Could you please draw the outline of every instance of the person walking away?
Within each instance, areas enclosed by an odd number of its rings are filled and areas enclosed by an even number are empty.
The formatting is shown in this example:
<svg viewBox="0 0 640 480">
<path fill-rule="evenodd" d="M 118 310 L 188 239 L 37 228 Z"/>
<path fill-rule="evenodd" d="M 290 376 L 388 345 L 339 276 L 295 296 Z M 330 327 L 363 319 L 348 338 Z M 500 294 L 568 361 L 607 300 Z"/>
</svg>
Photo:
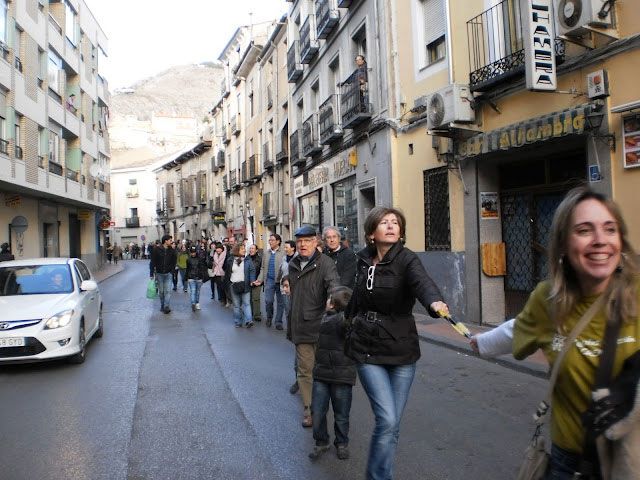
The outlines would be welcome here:
<svg viewBox="0 0 640 480">
<path fill-rule="evenodd" d="M 212 280 L 212 299 L 214 299 L 213 285 L 215 283 L 219 302 L 224 306 L 226 305 L 227 299 L 224 286 L 225 270 L 224 271 L 227 256 L 226 253 L 226 248 L 220 243 L 218 243 L 215 248 L 215 252 L 213 258 L 213 267 L 211 272 Z"/>
<path fill-rule="evenodd" d="M 188 281 L 191 299 L 191 305 L 192 311 L 200 310 L 200 292 L 203 282 L 207 276 L 206 271 L 206 264 L 202 257 L 198 255 L 197 247 L 193 246 L 190 248 L 189 257 L 186 263 L 186 277 Z"/>
<path fill-rule="evenodd" d="M 231 306 L 232 302 L 231 285 L 227 279 L 223 283 L 225 291 L 226 303 L 227 308 Z M 232 236 L 227 239 L 226 250 L 227 262 L 231 255 L 231 251 L 237 242 L 235 236 Z"/>
<path fill-rule="evenodd" d="M 349 458 L 349 419 L 352 400 L 352 388 L 355 384 L 356 378 L 355 362 L 344 354 L 344 348 L 346 329 L 343 313 L 351 297 L 352 291 L 347 287 L 341 286 L 332 290 L 327 305 L 327 311 L 321 322 L 315 357 L 315 363 L 313 371 L 313 380 L 311 410 L 313 425 L 313 437 L 315 441 L 315 446 L 309 457 L 314 460 L 329 449 L 329 435 L 327 427 L 327 414 L 330 401 L 333 409 L 334 421 L 334 444 L 339 459 L 344 460 Z"/>
<path fill-rule="evenodd" d="M 290 306 L 291 305 L 290 298 L 290 290 L 285 293 L 284 280 L 286 277 L 288 286 L 289 283 L 288 278 L 289 262 L 292 260 L 296 253 L 296 246 L 294 240 L 287 240 L 284 244 L 284 250 L 285 256 L 282 261 L 279 273 L 277 277 L 279 280 L 284 308 L 284 317 L 288 324 L 289 320 Z M 300 390 L 297 381 L 297 373 L 296 373 L 296 377 L 289 390 L 291 394 L 295 394 Z M 297 372 L 297 366 L 294 356 L 294 373 Z"/>
<path fill-rule="evenodd" d="M 110 242 L 109 244 L 108 242 L 106 250 L 107 259 L 108 263 L 112 264 L 113 254 L 113 247 Z"/>
<path fill-rule="evenodd" d="M 190 255 L 187 249 L 185 244 L 181 244 L 181 245 L 177 254 L 177 265 L 179 273 L 183 288 L 183 292 L 187 292 L 188 280 L 186 274 L 187 265 L 187 261 Z"/>
<path fill-rule="evenodd" d="M 336 226 L 325 227 L 323 233 L 323 237 L 325 244 L 324 253 L 330 257 L 335 262 L 340 278 L 340 284 L 353 290 L 355 285 L 356 263 L 356 256 L 352 249 L 341 244 L 341 235 Z"/>
<path fill-rule="evenodd" d="M 250 293 L 251 283 L 255 282 L 255 269 L 251 260 L 246 254 L 246 248 L 244 244 L 238 242 L 231 251 L 231 256 L 227 259 L 225 267 L 225 278 L 228 284 L 231 285 L 231 292 L 233 307 L 233 317 L 236 328 L 241 328 L 244 319 L 244 326 L 250 329 L 253 325 L 251 314 Z"/>
<path fill-rule="evenodd" d="M 9 243 L 5 242 L 0 246 L 0 262 L 14 260 L 15 258 L 13 254 L 11 254 L 10 249 Z"/>
<path fill-rule="evenodd" d="M 264 251 L 261 271 L 256 285 L 264 285 L 264 294 L 266 314 L 266 326 L 270 328 L 275 315 L 275 323 L 277 329 L 282 330 L 282 319 L 284 308 L 279 286 L 277 283 L 276 275 L 280 268 L 284 253 L 281 244 L 281 236 L 275 233 L 270 235 L 268 242 L 270 247 Z M 274 296 L 276 303 L 276 307 L 274 313 Z"/>
<path fill-rule="evenodd" d="M 484 355 L 497 355 L 511 351 L 516 359 L 525 358 L 541 348 L 552 368 L 567 336 L 587 311 L 599 300 L 598 309 L 586 328 L 579 334 L 560 367 L 551 402 L 551 456 L 545 479 L 564 480 L 591 474 L 591 478 L 640 479 L 640 404 L 637 368 L 640 348 L 640 269 L 628 238 L 628 230 L 617 205 L 606 197 L 582 185 L 569 191 L 556 210 L 552 221 L 548 251 L 549 278 L 537 285 L 524 308 L 513 321 L 506 322 L 495 330 L 471 339 L 472 348 Z M 609 391 L 608 387 L 595 385 L 601 357 L 610 344 L 615 350 L 610 378 L 618 385 L 615 392 L 595 400 L 592 390 Z M 582 419 L 584 412 L 595 412 L 600 425 L 607 426 L 603 436 L 610 441 L 612 456 L 601 463 L 597 450 L 592 445 L 594 425 Z M 635 399 L 636 406 L 633 410 L 621 398 Z M 601 471 L 606 464 L 611 464 L 611 471 Z M 636 372 L 624 368 L 635 364 Z"/>
<path fill-rule="evenodd" d="M 259 285 L 252 285 L 251 290 L 251 296 L 252 318 L 254 322 L 261 321 L 261 289 Z M 262 263 L 262 258 L 258 246 L 252 243 L 249 250 L 249 256 L 253 262 L 257 278 L 260 274 Z"/>
<path fill-rule="evenodd" d="M 122 250 L 120 246 L 115 242 L 113 248 L 113 260 L 116 265 L 121 258 L 122 254 Z"/>
<path fill-rule="evenodd" d="M 291 309 L 287 326 L 287 337 L 296 347 L 297 380 L 300 390 L 303 403 L 303 410 L 302 427 L 312 427 L 311 409 L 312 373 L 314 364 L 316 344 L 318 340 L 321 321 L 325 311 L 329 291 L 339 285 L 339 277 L 334 263 L 328 256 L 318 253 L 316 232 L 314 228 L 307 225 L 298 229 L 295 233 L 298 254 L 289 263 L 289 279 L 291 290 Z"/>
<path fill-rule="evenodd" d="M 160 310 L 166 314 L 171 312 L 170 306 L 171 286 L 173 272 L 176 266 L 177 259 L 175 250 L 171 246 L 171 236 L 165 234 L 161 240 L 162 245 L 152 251 L 152 267 L 158 286 L 158 297 L 160 298 L 161 306 Z M 152 274 L 151 278 L 155 278 Z"/>
<path fill-rule="evenodd" d="M 356 369 L 362 385 L 369 399 L 375 418 L 375 424 L 370 445 L 366 475 L 367 480 L 387 480 L 393 477 L 394 460 L 398 442 L 400 424 L 420 354 L 420 346 L 414 317 L 412 311 L 417 298 L 433 318 L 440 316 L 440 312 L 448 312 L 448 306 L 443 301 L 440 291 L 428 275 L 417 255 L 404 246 L 406 222 L 404 215 L 396 209 L 383 207 L 374 207 L 364 221 L 364 230 L 367 247 L 358 253 L 356 287 L 344 316 L 351 322 L 351 332 L 345 346 L 345 353 L 356 362 Z"/>
</svg>

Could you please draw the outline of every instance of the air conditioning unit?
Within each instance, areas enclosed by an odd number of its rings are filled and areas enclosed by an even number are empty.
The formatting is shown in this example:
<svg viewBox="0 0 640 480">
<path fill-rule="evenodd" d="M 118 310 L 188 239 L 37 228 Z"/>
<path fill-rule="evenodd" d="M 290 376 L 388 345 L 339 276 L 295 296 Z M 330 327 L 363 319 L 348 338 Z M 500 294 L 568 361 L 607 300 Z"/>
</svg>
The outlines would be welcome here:
<svg viewBox="0 0 640 480">
<path fill-rule="evenodd" d="M 437 91 L 429 96 L 427 104 L 428 120 L 427 125 L 429 129 L 435 128 L 452 123 L 471 123 L 476 119 L 471 104 L 472 97 L 468 85 L 462 84 L 452 84 Z"/>
<path fill-rule="evenodd" d="M 582 36 L 589 31 L 587 27 L 612 27 L 612 20 L 611 3 L 607 0 L 556 0 L 556 13 L 557 35 L 576 36 Z"/>
</svg>

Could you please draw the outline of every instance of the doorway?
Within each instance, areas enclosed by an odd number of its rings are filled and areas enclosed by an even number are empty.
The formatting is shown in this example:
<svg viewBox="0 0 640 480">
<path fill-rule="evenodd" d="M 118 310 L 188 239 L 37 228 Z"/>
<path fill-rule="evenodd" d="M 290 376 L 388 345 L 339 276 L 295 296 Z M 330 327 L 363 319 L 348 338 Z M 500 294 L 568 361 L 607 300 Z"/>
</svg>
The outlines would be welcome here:
<svg viewBox="0 0 640 480">
<path fill-rule="evenodd" d="M 70 258 L 81 258 L 81 230 L 80 222 L 76 214 L 69 214 L 69 254 Z"/>
</svg>

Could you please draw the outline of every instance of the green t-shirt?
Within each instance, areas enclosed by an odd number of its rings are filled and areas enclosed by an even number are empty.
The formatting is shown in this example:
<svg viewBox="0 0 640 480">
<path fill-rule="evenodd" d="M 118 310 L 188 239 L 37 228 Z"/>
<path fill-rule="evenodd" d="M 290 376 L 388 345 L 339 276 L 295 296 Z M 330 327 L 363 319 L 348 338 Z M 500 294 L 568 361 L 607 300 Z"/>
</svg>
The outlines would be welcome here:
<svg viewBox="0 0 640 480">
<path fill-rule="evenodd" d="M 177 256 L 177 264 L 178 268 L 185 269 L 187 268 L 187 259 L 189 258 L 189 254 L 186 252 L 179 252 Z"/>
<path fill-rule="evenodd" d="M 604 311 L 599 311 L 575 341 L 575 348 L 569 350 L 559 371 L 552 399 L 551 424 L 551 437 L 554 444 L 565 450 L 578 453 L 582 451 L 584 438 L 581 416 L 590 403 L 591 390 L 599 360 L 601 341 L 604 335 L 606 321 Z M 516 317 L 512 347 L 514 358 L 523 359 L 540 348 L 551 366 L 562 349 L 566 337 L 597 297 L 597 295 L 584 297 L 580 299 L 573 311 L 565 321 L 566 335 L 557 333 L 548 310 L 549 283 L 545 281 L 540 283 L 532 293 L 522 312 Z M 614 378 L 619 374 L 625 359 L 640 349 L 640 317 L 633 322 L 623 322 L 619 334 L 613 374 Z M 640 282 L 636 281 L 638 301 L 640 306 Z"/>
</svg>

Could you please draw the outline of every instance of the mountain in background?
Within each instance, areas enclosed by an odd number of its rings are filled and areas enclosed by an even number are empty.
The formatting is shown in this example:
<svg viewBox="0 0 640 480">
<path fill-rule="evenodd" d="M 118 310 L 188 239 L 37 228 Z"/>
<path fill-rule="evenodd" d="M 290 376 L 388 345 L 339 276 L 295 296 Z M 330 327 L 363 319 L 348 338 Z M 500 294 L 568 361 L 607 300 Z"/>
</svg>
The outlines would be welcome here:
<svg viewBox="0 0 640 480">
<path fill-rule="evenodd" d="M 212 62 L 207 63 L 177 66 L 134 84 L 132 88 L 115 90 L 110 99 L 110 109 L 109 130 L 111 150 L 111 169 L 131 166 L 150 164 L 162 157 L 180 151 L 198 141 L 203 130 L 205 122 L 210 119 L 209 112 L 220 97 L 220 87 L 224 74 L 222 66 Z"/>
</svg>

